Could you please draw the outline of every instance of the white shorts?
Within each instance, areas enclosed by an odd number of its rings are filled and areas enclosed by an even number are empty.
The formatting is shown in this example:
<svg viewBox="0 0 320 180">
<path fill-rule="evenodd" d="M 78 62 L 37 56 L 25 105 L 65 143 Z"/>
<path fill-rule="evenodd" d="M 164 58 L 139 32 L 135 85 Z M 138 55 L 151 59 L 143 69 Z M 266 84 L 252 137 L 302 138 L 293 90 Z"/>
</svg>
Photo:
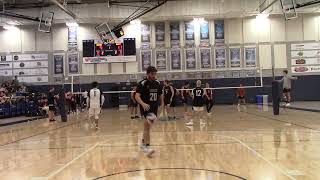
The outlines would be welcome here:
<svg viewBox="0 0 320 180">
<path fill-rule="evenodd" d="M 94 116 L 96 120 L 97 119 L 99 118 L 99 116 L 100 112 L 101 114 L 101 108 L 89 108 L 89 117 L 90 117 Z"/>
<path fill-rule="evenodd" d="M 197 112 L 199 112 L 204 111 L 204 107 L 197 107 L 193 106 L 193 110 Z"/>
</svg>

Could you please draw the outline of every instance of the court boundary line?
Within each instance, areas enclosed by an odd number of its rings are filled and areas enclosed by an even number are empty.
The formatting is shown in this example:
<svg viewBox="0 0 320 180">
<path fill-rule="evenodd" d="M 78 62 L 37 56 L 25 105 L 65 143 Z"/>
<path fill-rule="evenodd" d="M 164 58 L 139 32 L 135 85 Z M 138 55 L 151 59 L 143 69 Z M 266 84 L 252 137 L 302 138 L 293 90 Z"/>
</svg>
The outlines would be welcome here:
<svg viewBox="0 0 320 180">
<path fill-rule="evenodd" d="M 49 180 L 51 178 L 55 176 L 61 172 L 66 168 L 72 164 L 76 161 L 84 156 L 91 151 L 97 147 L 102 143 L 107 143 L 113 140 L 112 138 L 112 140 L 108 140 L 103 142 L 99 142 L 92 146 L 88 149 L 79 155 L 78 156 L 67 163 L 66 164 L 55 171 L 51 172 L 45 177 L 40 177 L 46 179 L 44 180 Z M 118 138 L 117 140 L 122 139 L 135 137 L 133 136 L 139 136 L 137 135 L 133 135 L 131 136 Z"/>
<path fill-rule="evenodd" d="M 217 136 L 228 137 L 238 142 L 243 146 L 245 147 L 258 157 L 265 161 L 268 164 L 275 169 L 279 171 L 284 175 L 290 179 L 292 180 L 296 180 L 297 179 L 287 173 L 281 168 L 270 161 L 261 154 L 246 144 L 244 143 L 239 139 L 234 137 L 221 135 L 217 135 Z"/>
</svg>

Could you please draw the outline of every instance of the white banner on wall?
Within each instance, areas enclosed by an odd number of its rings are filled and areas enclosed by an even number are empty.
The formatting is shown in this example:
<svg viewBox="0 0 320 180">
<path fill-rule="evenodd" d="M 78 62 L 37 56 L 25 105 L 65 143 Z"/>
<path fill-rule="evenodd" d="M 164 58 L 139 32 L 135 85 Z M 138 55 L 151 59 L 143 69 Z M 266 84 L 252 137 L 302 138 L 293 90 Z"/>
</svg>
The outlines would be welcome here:
<svg viewBox="0 0 320 180">
<path fill-rule="evenodd" d="M 19 55 L 13 55 L 13 61 L 35 61 L 44 60 L 48 60 L 48 54 L 21 54 Z"/>
<path fill-rule="evenodd" d="M 26 75 L 48 75 L 48 68 L 39 68 L 35 69 L 14 69 L 13 71 L 13 75 L 21 76 Z"/>
<path fill-rule="evenodd" d="M 292 59 L 292 65 L 315 65 L 320 64 L 320 58 L 295 58 L 297 59 Z"/>
<path fill-rule="evenodd" d="M 255 67 L 256 65 L 256 47 L 245 47 L 245 51 L 244 55 L 245 63 L 246 67 Z"/>
<path fill-rule="evenodd" d="M 150 50 L 143 50 L 145 51 L 141 51 L 141 59 L 142 71 L 148 70 L 147 69 L 148 67 L 152 65 L 152 51 Z"/>
<path fill-rule="evenodd" d="M 196 69 L 196 63 L 197 65 L 196 61 L 197 63 L 196 58 L 196 53 L 195 49 L 186 49 L 185 52 L 185 60 L 186 60 L 185 64 L 185 68 L 188 70 L 192 70 Z"/>
<path fill-rule="evenodd" d="M 306 50 L 304 51 L 291 51 L 291 58 L 320 58 L 320 50 Z"/>
<path fill-rule="evenodd" d="M 38 61 L 36 62 L 14 62 L 13 64 L 13 68 L 17 69 L 32 68 L 37 68 L 48 67 L 48 61 Z"/>
<path fill-rule="evenodd" d="M 7 69 L 12 69 L 12 63 L 0 63 L 0 70 Z"/>
<path fill-rule="evenodd" d="M 226 66 L 226 50 L 223 46 L 223 48 L 216 48 L 215 51 L 216 67 L 217 68 L 225 68 Z"/>
<path fill-rule="evenodd" d="M 20 76 L 22 77 L 18 77 L 18 81 L 20 82 L 29 83 L 47 83 L 48 81 L 48 76 Z"/>
<path fill-rule="evenodd" d="M 201 68 L 204 69 L 210 69 L 211 67 L 211 49 L 209 48 L 202 48 L 204 49 L 200 49 L 200 56 Z"/>
<path fill-rule="evenodd" d="M 240 68 L 241 66 L 241 51 L 240 47 L 231 47 L 229 50 L 229 51 L 230 67 L 235 68 Z"/>
<path fill-rule="evenodd" d="M 297 67 L 292 67 L 292 72 L 295 73 L 319 73 L 320 71 L 320 66 L 299 66 Z"/>
<path fill-rule="evenodd" d="M 12 76 L 12 69 L 7 69 L 5 70 L 0 70 L 0 76 Z"/>
<path fill-rule="evenodd" d="M 306 50 L 319 50 L 320 48 L 320 43 L 303 43 L 299 44 L 291 44 L 291 51 L 295 51 Z"/>
<path fill-rule="evenodd" d="M 181 50 L 179 49 L 172 49 L 170 52 L 171 66 L 171 70 L 181 70 L 182 66 L 181 65 Z"/>
<path fill-rule="evenodd" d="M 165 50 L 156 50 L 156 68 L 160 71 L 168 70 L 167 69 L 167 51 Z"/>
</svg>

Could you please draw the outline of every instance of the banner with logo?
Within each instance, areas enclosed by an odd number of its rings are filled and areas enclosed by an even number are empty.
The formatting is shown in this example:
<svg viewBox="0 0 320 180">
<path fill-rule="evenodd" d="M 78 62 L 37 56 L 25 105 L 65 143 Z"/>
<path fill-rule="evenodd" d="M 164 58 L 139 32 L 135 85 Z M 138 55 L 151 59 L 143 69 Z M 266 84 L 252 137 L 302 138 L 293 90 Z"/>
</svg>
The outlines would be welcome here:
<svg viewBox="0 0 320 180">
<path fill-rule="evenodd" d="M 18 81 L 20 82 L 29 83 L 47 83 L 48 81 L 48 76 L 20 76 L 22 77 L 18 77 Z"/>
<path fill-rule="evenodd" d="M 78 27 L 74 26 L 75 27 L 68 27 L 68 51 L 75 52 L 73 51 L 78 51 L 77 38 L 78 31 Z"/>
<path fill-rule="evenodd" d="M 165 46 L 165 23 L 163 22 L 157 22 L 156 24 L 155 22 L 156 43 L 156 48 L 164 48 Z"/>
<path fill-rule="evenodd" d="M 202 48 L 204 49 L 200 49 L 200 56 L 201 68 L 204 69 L 210 69 L 211 67 L 211 49 L 209 48 Z"/>
<path fill-rule="evenodd" d="M 79 71 L 79 56 L 78 52 L 73 52 L 75 53 L 68 53 L 68 68 L 69 74 L 77 74 L 81 73 Z"/>
<path fill-rule="evenodd" d="M 224 34 L 224 20 L 216 20 L 214 21 L 215 27 L 215 43 L 218 44 L 224 44 L 225 37 Z"/>
<path fill-rule="evenodd" d="M 216 68 L 225 68 L 226 66 L 226 49 L 224 48 L 216 48 L 215 51 L 216 64 Z"/>
<path fill-rule="evenodd" d="M 244 55 L 246 67 L 256 67 L 256 47 L 245 47 L 245 53 Z"/>
<path fill-rule="evenodd" d="M 194 27 L 194 23 L 190 22 L 185 22 L 185 47 L 188 48 L 194 48 L 195 46 L 195 38 Z"/>
<path fill-rule="evenodd" d="M 292 67 L 292 73 L 319 73 L 320 71 L 320 66 L 299 66 L 295 67 Z"/>
<path fill-rule="evenodd" d="M 206 21 L 200 24 L 200 45 L 198 46 L 203 47 L 210 47 L 210 39 L 209 26 L 209 22 Z"/>
<path fill-rule="evenodd" d="M 150 24 L 141 24 L 141 48 L 142 50 L 146 50 L 151 49 L 151 28 Z"/>
<path fill-rule="evenodd" d="M 43 60 L 47 61 L 48 59 L 48 54 L 22 54 L 18 55 L 13 55 L 13 61 L 43 61 Z"/>
<path fill-rule="evenodd" d="M 181 50 L 179 49 L 174 49 L 176 50 L 172 50 L 170 51 L 171 61 L 171 70 L 181 70 L 182 66 L 181 68 Z"/>
<path fill-rule="evenodd" d="M 12 62 L 12 55 L 5 55 L 1 56 L 1 58 L 0 63 L 3 63 Z"/>
<path fill-rule="evenodd" d="M 234 68 L 238 68 L 241 67 L 241 49 L 237 47 L 237 48 L 232 47 L 232 48 L 229 49 L 230 66 L 230 67 Z"/>
<path fill-rule="evenodd" d="M 185 52 L 186 60 L 185 64 L 185 68 L 188 70 L 192 70 L 196 69 L 196 53 L 195 49 L 186 49 Z"/>
<path fill-rule="evenodd" d="M 152 51 L 150 50 L 143 50 L 145 51 L 141 51 L 141 59 L 142 71 L 148 70 L 147 69 L 148 67 L 152 65 Z"/>
<path fill-rule="evenodd" d="M 170 39 L 171 47 L 174 48 L 179 48 L 180 46 L 180 26 L 179 22 L 171 22 L 170 25 Z"/>
<path fill-rule="evenodd" d="M 34 62 L 14 62 L 13 64 L 13 68 L 19 69 L 30 68 L 39 68 L 48 67 L 48 61 L 36 61 Z"/>
<path fill-rule="evenodd" d="M 63 75 L 64 73 L 64 54 L 62 53 L 58 53 L 60 54 L 53 54 L 54 71 L 54 74 L 57 75 Z"/>
<path fill-rule="evenodd" d="M 13 75 L 21 76 L 28 75 L 26 76 L 35 75 L 48 75 L 48 68 L 38 68 L 36 69 L 13 69 Z"/>
<path fill-rule="evenodd" d="M 165 50 L 156 50 L 156 67 L 159 71 L 163 71 L 167 70 L 167 51 Z"/>
</svg>

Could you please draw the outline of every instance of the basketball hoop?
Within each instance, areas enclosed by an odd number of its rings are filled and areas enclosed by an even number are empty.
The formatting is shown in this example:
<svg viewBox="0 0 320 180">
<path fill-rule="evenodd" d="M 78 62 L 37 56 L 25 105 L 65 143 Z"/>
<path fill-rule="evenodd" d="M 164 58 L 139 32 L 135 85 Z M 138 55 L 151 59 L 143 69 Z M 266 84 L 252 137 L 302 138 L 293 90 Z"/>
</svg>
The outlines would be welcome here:
<svg viewBox="0 0 320 180">
<path fill-rule="evenodd" d="M 38 31 L 48 33 L 52 32 L 51 31 L 52 21 L 53 23 L 54 12 L 42 12 L 40 18 L 38 26 Z"/>
</svg>

